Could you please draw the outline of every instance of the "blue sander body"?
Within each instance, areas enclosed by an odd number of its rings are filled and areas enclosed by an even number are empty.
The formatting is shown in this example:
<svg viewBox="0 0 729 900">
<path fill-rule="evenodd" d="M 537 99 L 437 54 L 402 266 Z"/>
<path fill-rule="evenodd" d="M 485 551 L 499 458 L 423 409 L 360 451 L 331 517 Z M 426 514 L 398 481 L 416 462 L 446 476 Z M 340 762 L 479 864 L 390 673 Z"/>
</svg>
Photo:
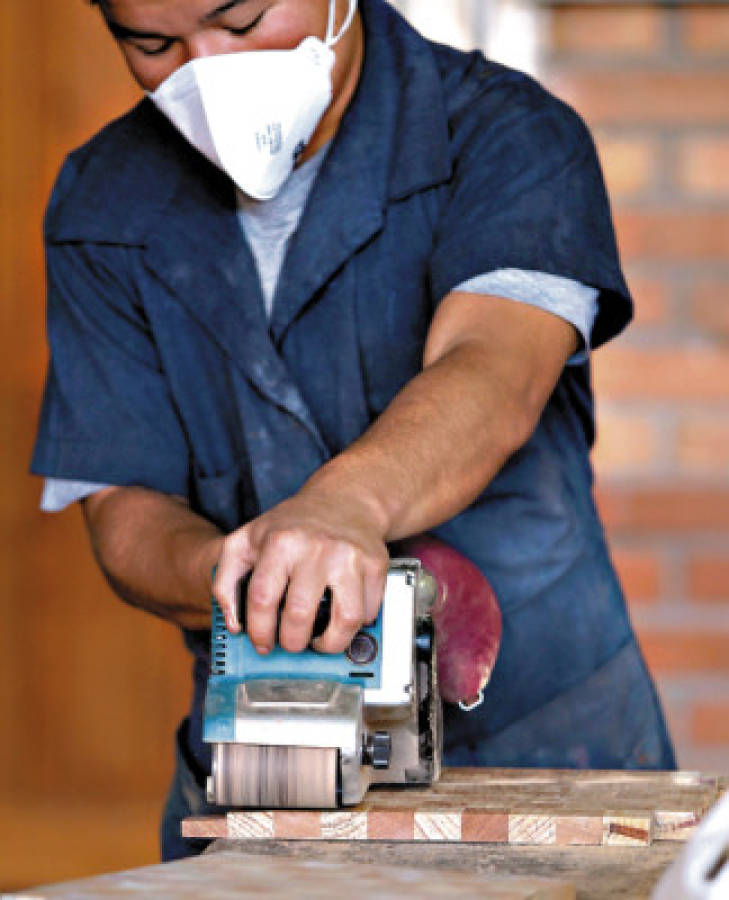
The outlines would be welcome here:
<svg viewBox="0 0 729 900">
<path fill-rule="evenodd" d="M 310 647 L 300 653 L 289 653 L 277 645 L 267 656 L 258 655 L 245 631 L 235 635 L 228 632 L 220 607 L 213 601 L 211 637 L 211 672 L 208 682 L 204 716 L 204 740 L 211 744 L 213 764 L 207 792 L 210 803 L 237 808 L 331 808 L 359 803 L 371 784 L 429 784 L 439 776 L 441 751 L 440 704 L 436 681 L 436 652 L 431 615 L 437 585 L 416 559 L 392 560 L 377 622 L 362 628 L 342 655 L 320 654 Z M 319 609 L 317 629 L 323 632 L 328 614 L 328 597 Z"/>
</svg>

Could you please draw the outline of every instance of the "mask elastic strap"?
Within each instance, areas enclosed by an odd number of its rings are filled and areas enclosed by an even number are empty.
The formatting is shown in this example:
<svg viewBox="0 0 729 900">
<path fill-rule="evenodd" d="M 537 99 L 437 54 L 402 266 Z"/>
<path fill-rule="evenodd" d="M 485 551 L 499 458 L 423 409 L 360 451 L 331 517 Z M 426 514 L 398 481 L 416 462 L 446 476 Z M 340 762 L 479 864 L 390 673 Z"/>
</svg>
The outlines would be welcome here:
<svg viewBox="0 0 729 900">
<path fill-rule="evenodd" d="M 336 0 L 330 0 L 329 5 L 329 18 L 325 42 L 328 47 L 333 47 L 341 38 L 346 32 L 351 24 L 357 9 L 357 0 L 349 0 L 349 7 L 347 15 L 336 37 L 333 33 L 336 19 Z"/>
</svg>

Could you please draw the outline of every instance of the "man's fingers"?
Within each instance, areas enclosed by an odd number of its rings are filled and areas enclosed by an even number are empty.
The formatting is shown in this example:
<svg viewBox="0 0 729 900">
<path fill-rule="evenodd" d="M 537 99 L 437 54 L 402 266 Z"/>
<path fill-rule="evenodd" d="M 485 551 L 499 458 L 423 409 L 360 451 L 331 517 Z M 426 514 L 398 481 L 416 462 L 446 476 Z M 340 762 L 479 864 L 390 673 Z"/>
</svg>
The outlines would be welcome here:
<svg viewBox="0 0 729 900">
<path fill-rule="evenodd" d="M 288 566 L 273 550 L 264 550 L 257 562 L 248 586 L 246 608 L 246 630 L 257 652 L 266 653 L 273 649 L 276 639 L 279 607 L 286 592 L 289 578 Z"/>
<path fill-rule="evenodd" d="M 300 652 L 306 648 L 310 641 L 317 610 L 327 587 L 325 577 L 312 566 L 308 565 L 299 567 L 292 572 L 288 586 L 280 624 L 279 643 L 288 652 Z"/>
<path fill-rule="evenodd" d="M 251 569 L 252 563 L 247 537 L 243 531 L 239 531 L 225 541 L 221 555 L 216 568 L 216 574 L 213 585 L 213 595 L 220 606 L 225 618 L 226 626 L 229 632 L 237 634 L 240 630 L 240 623 L 238 619 L 238 585 L 240 581 Z"/>
<path fill-rule="evenodd" d="M 364 578 L 364 621 L 369 624 L 375 621 L 379 612 L 384 596 L 386 585 L 388 567 L 387 562 L 371 566 L 365 573 Z"/>
<path fill-rule="evenodd" d="M 344 652 L 349 646 L 355 635 L 365 621 L 364 596 L 364 587 L 362 575 L 354 576 L 341 579 L 338 584 L 331 584 L 333 598 L 331 618 L 329 625 L 323 635 L 312 643 L 317 652 L 336 654 Z"/>
</svg>

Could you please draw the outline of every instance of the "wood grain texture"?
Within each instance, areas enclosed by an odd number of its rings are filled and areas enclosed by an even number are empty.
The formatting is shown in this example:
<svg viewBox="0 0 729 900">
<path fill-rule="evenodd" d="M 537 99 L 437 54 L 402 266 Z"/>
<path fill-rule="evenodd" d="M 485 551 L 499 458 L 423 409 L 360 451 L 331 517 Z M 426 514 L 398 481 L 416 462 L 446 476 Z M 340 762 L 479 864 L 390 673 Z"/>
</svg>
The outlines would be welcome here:
<svg viewBox="0 0 729 900">
<path fill-rule="evenodd" d="M 248 812 L 244 814 L 232 813 L 226 817 L 227 831 L 227 836 L 231 838 L 254 839 L 272 839 L 274 835 L 274 819 L 273 812 Z"/>
<path fill-rule="evenodd" d="M 359 864 L 254 856 L 228 851 L 202 857 L 64 884 L 45 886 L 31 891 L 8 895 L 8 899 L 38 897 L 50 900 L 83 900 L 131 897 L 160 897 L 197 900 L 230 900 L 264 896 L 279 898 L 316 898 L 320 900 L 365 900 L 397 898 L 471 898 L 475 896 L 498 900 L 574 900 L 576 894 L 573 886 L 561 880 L 526 876 L 500 876 L 449 871 L 434 871 L 390 865 Z"/>
<path fill-rule="evenodd" d="M 315 859 L 321 862 L 371 863 L 415 868 L 434 874 L 443 869 L 457 869 L 464 873 L 495 873 L 520 877 L 555 878 L 575 885 L 580 900 L 615 900 L 622 897 L 631 900 L 648 900 L 659 877 L 683 847 L 679 842 L 656 842 L 651 847 L 549 846 L 437 842 L 338 842 L 290 841 L 250 842 L 216 841 L 207 852 L 211 855 L 233 851 L 277 858 Z"/>
<path fill-rule="evenodd" d="M 275 828 L 261 828 L 259 812 L 242 811 L 228 814 L 226 837 L 368 841 L 388 840 L 438 842 L 467 842 L 537 846 L 644 846 L 656 841 L 685 841 L 724 788 L 721 778 L 694 773 L 602 772 L 536 770 L 493 770 L 451 769 L 432 787 L 407 790 L 373 790 L 357 808 L 333 812 L 307 811 L 273 813 Z M 221 837 L 221 818 L 212 816 L 208 832 L 203 818 L 182 823 L 185 837 Z"/>
<path fill-rule="evenodd" d="M 601 845 L 603 836 L 603 822 L 597 816 L 556 816 L 555 821 L 555 844 L 560 845 Z"/>
<path fill-rule="evenodd" d="M 696 811 L 669 811 L 659 810 L 654 813 L 653 822 L 653 834 L 654 840 L 672 840 L 685 841 L 690 838 L 698 825 L 701 817 Z"/>
<path fill-rule="evenodd" d="M 517 814 L 509 816 L 508 833 L 508 842 L 514 844 L 547 845 L 556 843 L 556 817 L 546 815 Z"/>
<path fill-rule="evenodd" d="M 430 841 L 461 841 L 461 821 L 462 811 L 416 812 L 414 814 L 414 839 Z"/>
</svg>

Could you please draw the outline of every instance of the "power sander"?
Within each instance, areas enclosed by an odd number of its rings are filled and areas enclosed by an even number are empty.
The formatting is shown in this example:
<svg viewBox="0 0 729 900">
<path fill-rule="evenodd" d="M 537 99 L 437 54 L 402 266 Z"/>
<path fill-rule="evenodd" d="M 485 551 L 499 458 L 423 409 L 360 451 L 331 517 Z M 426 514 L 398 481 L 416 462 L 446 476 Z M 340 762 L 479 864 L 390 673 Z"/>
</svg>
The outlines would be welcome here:
<svg viewBox="0 0 729 900">
<path fill-rule="evenodd" d="M 207 784 L 207 801 L 220 806 L 269 809 L 330 808 L 359 804 L 370 785 L 428 785 L 439 777 L 441 754 L 441 704 L 437 682 L 436 651 L 432 613 L 439 594 L 436 580 L 414 557 L 391 560 L 381 610 L 375 623 L 361 628 L 344 654 L 321 654 L 310 648 L 294 655 L 277 646 L 266 656 L 258 655 L 244 629 L 238 634 L 228 633 L 220 606 L 213 600 L 210 673 L 205 704 L 203 738 L 212 745 L 212 771 Z M 331 595 L 325 595 L 318 608 L 314 637 L 324 633 L 331 613 Z"/>
</svg>

